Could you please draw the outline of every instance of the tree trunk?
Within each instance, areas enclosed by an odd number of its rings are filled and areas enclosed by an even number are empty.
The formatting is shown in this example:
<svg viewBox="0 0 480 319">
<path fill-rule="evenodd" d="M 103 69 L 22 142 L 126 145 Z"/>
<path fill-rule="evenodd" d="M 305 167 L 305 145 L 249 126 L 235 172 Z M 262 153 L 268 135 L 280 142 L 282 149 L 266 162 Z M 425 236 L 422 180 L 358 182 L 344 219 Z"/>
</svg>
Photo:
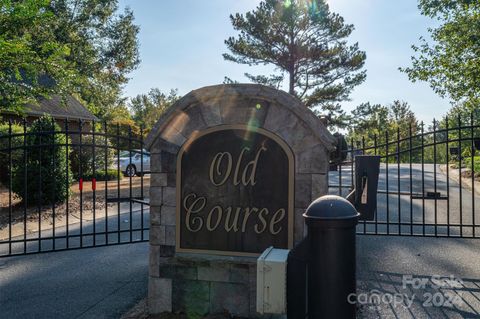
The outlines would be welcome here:
<svg viewBox="0 0 480 319">
<path fill-rule="evenodd" d="M 290 71 L 289 74 L 289 92 L 291 95 L 295 95 L 294 86 L 295 79 L 294 78 L 294 71 Z"/>
</svg>

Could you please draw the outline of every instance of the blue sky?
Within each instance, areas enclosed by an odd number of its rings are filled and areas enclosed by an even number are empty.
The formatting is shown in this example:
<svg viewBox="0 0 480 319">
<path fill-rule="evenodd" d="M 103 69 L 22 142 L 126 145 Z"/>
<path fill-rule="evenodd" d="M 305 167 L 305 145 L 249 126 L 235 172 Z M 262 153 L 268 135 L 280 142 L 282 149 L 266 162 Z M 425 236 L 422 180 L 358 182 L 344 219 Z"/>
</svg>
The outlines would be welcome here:
<svg viewBox="0 0 480 319">
<path fill-rule="evenodd" d="M 203 86 L 222 83 L 225 75 L 241 82 L 247 82 L 243 72 L 257 73 L 270 72 L 268 67 L 251 68 L 223 60 L 221 54 L 227 51 L 223 41 L 228 37 L 235 34 L 229 20 L 229 14 L 239 12 L 243 13 L 255 8 L 260 0 L 189 0 L 177 1 L 155 0 L 120 0 L 121 7 L 128 6 L 134 11 L 136 22 L 141 28 L 139 36 L 141 63 L 140 67 L 130 75 L 131 79 L 125 88 L 124 95 L 129 97 L 148 92 L 150 88 L 157 87 L 166 92 L 176 87 L 181 95 Z M 449 102 L 438 97 L 426 83 L 409 81 L 406 75 L 397 70 L 399 66 L 409 66 L 412 53 L 411 45 L 417 43 L 420 36 L 428 36 L 427 28 L 433 26 L 435 22 L 420 15 L 416 0 L 328 0 L 331 10 L 343 16 L 346 22 L 355 25 L 355 30 L 349 38 L 351 42 L 359 42 L 359 47 L 367 53 L 367 80 L 355 89 L 349 101 L 342 103 L 343 108 L 349 111 L 362 102 L 389 104 L 397 98 L 409 102 L 419 119 L 429 122 L 444 115 L 450 106 Z"/>
</svg>

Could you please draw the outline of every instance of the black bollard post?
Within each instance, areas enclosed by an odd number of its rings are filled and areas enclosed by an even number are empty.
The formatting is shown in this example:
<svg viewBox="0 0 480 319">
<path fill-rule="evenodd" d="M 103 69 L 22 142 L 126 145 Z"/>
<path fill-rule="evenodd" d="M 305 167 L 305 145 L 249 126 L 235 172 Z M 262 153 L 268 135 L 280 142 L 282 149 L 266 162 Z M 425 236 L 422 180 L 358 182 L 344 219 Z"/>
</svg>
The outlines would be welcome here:
<svg viewBox="0 0 480 319">
<path fill-rule="evenodd" d="M 319 198 L 310 204 L 303 216 L 306 220 L 308 231 L 308 239 L 310 247 L 308 269 L 308 317 L 312 319 L 327 318 L 345 319 L 356 318 L 356 311 L 355 298 L 351 298 L 349 303 L 349 295 L 356 292 L 356 227 L 359 215 L 354 206 L 343 197 L 329 195 Z"/>
</svg>

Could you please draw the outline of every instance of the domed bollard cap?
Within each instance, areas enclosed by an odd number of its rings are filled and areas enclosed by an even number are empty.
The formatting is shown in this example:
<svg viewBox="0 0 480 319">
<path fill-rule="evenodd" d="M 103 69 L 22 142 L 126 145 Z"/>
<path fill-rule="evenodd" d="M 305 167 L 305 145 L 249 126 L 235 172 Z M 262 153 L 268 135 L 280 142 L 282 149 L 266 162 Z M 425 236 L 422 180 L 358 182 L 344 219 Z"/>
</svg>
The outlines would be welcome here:
<svg viewBox="0 0 480 319">
<path fill-rule="evenodd" d="M 356 225 L 358 221 L 359 214 L 354 206 L 344 198 L 336 195 L 326 195 L 317 199 L 310 204 L 303 215 L 306 220 L 307 225 L 310 225 L 316 227 L 338 228 L 349 227 Z"/>
</svg>

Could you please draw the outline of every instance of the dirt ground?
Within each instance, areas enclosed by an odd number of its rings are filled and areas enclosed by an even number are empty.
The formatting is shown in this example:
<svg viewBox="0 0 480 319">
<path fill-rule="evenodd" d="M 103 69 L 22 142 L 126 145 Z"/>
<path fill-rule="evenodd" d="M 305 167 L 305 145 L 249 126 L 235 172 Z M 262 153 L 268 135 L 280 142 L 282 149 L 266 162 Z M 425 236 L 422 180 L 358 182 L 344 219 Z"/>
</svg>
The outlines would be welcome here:
<svg viewBox="0 0 480 319">
<path fill-rule="evenodd" d="M 149 315 L 148 312 L 146 299 L 143 299 L 138 303 L 131 309 L 120 318 L 123 319 L 187 319 L 187 316 L 184 314 L 164 313 L 157 315 Z M 233 317 L 228 314 L 217 314 L 213 315 L 209 315 L 203 318 L 208 319 L 241 319 L 237 317 Z"/>
<path fill-rule="evenodd" d="M 109 208 L 116 205 L 114 199 L 118 198 L 141 197 L 142 193 L 141 188 L 141 177 L 134 177 L 132 178 L 123 178 L 118 184 L 117 181 L 101 182 L 97 182 L 95 192 L 92 189 L 92 182 L 83 182 L 83 192 L 80 191 L 78 181 L 72 185 L 68 201 L 68 210 L 69 216 L 77 217 L 76 223 L 78 221 L 81 202 L 82 204 L 82 219 L 88 220 L 92 217 L 94 205 L 96 211 L 104 211 L 107 204 Z M 67 211 L 67 206 L 66 202 L 54 205 L 49 205 L 25 207 L 21 200 L 16 194 L 12 193 L 10 210 L 10 198 L 8 188 L 0 184 L 0 238 L 6 237 L 4 233 L 10 222 L 13 225 L 24 222 L 26 216 L 27 223 L 38 222 L 40 215 L 42 220 L 41 224 L 53 225 L 53 208 L 55 208 L 55 216 L 56 222 L 61 222 L 65 216 Z M 143 195 L 147 197 L 150 183 L 150 176 L 146 175 L 143 179 Z M 106 198 L 113 202 L 107 203 Z M 75 222 L 75 218 L 71 218 L 72 222 Z M 45 229 L 45 225 L 42 225 L 42 229 Z M 95 194 L 95 203 L 93 199 Z M 11 234 L 14 236 L 20 234 Z M 35 232 L 35 229 L 30 230 Z"/>
</svg>

